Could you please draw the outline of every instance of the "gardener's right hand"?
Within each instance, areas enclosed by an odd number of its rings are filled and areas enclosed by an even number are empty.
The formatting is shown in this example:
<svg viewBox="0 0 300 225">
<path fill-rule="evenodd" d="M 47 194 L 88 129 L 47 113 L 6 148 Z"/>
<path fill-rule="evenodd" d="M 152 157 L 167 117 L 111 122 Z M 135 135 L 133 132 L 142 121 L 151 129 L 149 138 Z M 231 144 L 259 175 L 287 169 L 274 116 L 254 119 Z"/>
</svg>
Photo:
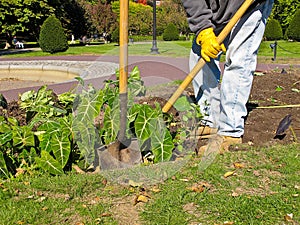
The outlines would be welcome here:
<svg viewBox="0 0 300 225">
<path fill-rule="evenodd" d="M 198 35 L 196 41 L 197 44 L 201 46 L 201 55 L 202 57 L 205 61 L 210 62 L 210 58 L 217 58 L 218 55 L 220 51 L 226 52 L 226 48 L 225 48 L 224 44 L 218 44 L 217 39 L 214 33 L 213 28 L 209 28 L 202 30 Z"/>
</svg>

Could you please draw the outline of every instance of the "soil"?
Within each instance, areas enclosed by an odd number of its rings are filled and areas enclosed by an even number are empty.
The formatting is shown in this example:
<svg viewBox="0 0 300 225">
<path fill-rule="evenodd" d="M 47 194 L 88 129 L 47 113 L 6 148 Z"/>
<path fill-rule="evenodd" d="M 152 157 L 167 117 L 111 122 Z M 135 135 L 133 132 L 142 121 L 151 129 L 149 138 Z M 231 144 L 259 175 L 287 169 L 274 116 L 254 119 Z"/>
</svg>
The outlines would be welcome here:
<svg viewBox="0 0 300 225">
<path fill-rule="evenodd" d="M 299 142 L 300 138 L 300 68 L 291 68 L 290 69 L 281 71 L 270 71 L 266 73 L 261 73 L 255 76 L 254 77 L 253 85 L 248 105 L 248 115 L 245 121 L 245 133 L 243 137 L 243 141 L 247 149 L 247 146 L 271 146 L 277 144 L 285 145 L 286 144 L 295 142 Z M 7 115 L 14 116 L 22 123 L 24 123 L 24 112 L 20 110 L 16 101 L 12 101 L 8 105 Z M 177 84 L 172 86 L 162 88 L 158 88 L 150 95 L 162 97 L 166 99 L 174 93 L 178 86 Z M 16 89 L 18 86 L 25 87 L 27 83 L 19 80 L 6 80 L 5 85 L 5 89 Z M 276 133 L 280 122 L 289 114 L 291 119 L 291 124 L 278 135 Z M 193 90 L 190 88 L 184 92 L 186 94 L 192 96 Z M 1 84 L 0 91 L 4 90 Z M 0 106 L 0 115 L 3 113 Z M 275 106 L 280 106 L 280 108 L 273 107 Z"/>
</svg>

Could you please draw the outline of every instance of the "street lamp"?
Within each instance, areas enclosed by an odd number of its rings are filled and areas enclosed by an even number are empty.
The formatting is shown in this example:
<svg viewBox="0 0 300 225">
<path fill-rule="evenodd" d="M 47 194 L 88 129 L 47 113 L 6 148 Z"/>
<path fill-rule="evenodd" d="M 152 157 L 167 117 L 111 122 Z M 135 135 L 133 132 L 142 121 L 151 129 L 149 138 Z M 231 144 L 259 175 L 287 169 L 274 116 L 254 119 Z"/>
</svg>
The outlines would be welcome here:
<svg viewBox="0 0 300 225">
<path fill-rule="evenodd" d="M 159 54 L 157 46 L 156 35 L 156 0 L 153 0 L 153 39 L 152 43 L 151 54 Z"/>
</svg>

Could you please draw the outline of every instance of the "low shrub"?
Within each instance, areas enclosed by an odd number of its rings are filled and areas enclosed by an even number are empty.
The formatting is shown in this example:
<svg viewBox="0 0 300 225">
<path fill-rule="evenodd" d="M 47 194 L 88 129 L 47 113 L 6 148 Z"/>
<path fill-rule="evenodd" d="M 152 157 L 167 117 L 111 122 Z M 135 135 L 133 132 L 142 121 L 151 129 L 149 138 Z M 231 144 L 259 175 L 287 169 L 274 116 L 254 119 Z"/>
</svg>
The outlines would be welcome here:
<svg viewBox="0 0 300 225">
<path fill-rule="evenodd" d="M 300 7 L 296 12 L 294 16 L 287 29 L 286 34 L 285 36 L 289 39 L 296 41 L 300 41 Z"/>
<path fill-rule="evenodd" d="M 49 16 L 44 22 L 41 28 L 41 29 L 39 37 L 39 44 L 43 52 L 48 52 L 52 54 L 58 52 L 63 52 L 67 50 L 69 46 L 68 45 L 67 38 L 65 34 L 60 21 L 54 16 Z"/>
<path fill-rule="evenodd" d="M 164 31 L 163 36 L 163 40 L 166 41 L 170 41 L 179 40 L 179 32 L 177 28 L 174 24 L 170 23 L 166 28 Z"/>
<path fill-rule="evenodd" d="M 112 33 L 111 37 L 111 41 L 114 42 L 119 43 L 119 31 L 120 33 L 119 28 L 118 26 Z"/>
<path fill-rule="evenodd" d="M 278 20 L 274 19 L 270 19 L 267 23 L 264 35 L 265 39 L 271 41 L 275 40 L 279 40 L 283 38 L 283 35 L 282 28 Z"/>
</svg>

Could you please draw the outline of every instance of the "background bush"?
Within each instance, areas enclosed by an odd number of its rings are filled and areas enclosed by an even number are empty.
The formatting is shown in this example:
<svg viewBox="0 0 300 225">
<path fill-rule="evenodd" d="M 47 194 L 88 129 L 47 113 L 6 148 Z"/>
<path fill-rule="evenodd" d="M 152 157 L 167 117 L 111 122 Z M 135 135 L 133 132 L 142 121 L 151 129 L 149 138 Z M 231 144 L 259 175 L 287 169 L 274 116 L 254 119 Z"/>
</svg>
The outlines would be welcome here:
<svg viewBox="0 0 300 225">
<path fill-rule="evenodd" d="M 119 42 L 119 33 L 120 31 L 118 26 L 112 33 L 111 38 L 112 42 L 120 43 Z"/>
<path fill-rule="evenodd" d="M 286 32 L 286 37 L 295 41 L 300 41 L 300 9 L 299 7 L 295 14 L 291 22 L 290 23 L 288 28 Z"/>
<path fill-rule="evenodd" d="M 267 23 L 264 35 L 266 40 L 271 40 L 269 41 L 275 40 L 279 40 L 283 38 L 283 34 L 281 26 L 278 20 L 274 19 L 270 19 Z"/>
<path fill-rule="evenodd" d="M 171 23 L 169 24 L 168 25 L 164 31 L 163 35 L 163 39 L 164 41 L 168 41 L 179 40 L 179 32 L 177 28 L 174 24 Z"/>
<path fill-rule="evenodd" d="M 44 22 L 41 28 L 40 34 L 39 37 L 39 44 L 43 52 L 49 52 L 52 54 L 58 52 L 63 52 L 67 50 L 69 46 L 68 45 L 67 38 L 65 34 L 60 21 L 54 16 L 49 16 Z"/>
</svg>

